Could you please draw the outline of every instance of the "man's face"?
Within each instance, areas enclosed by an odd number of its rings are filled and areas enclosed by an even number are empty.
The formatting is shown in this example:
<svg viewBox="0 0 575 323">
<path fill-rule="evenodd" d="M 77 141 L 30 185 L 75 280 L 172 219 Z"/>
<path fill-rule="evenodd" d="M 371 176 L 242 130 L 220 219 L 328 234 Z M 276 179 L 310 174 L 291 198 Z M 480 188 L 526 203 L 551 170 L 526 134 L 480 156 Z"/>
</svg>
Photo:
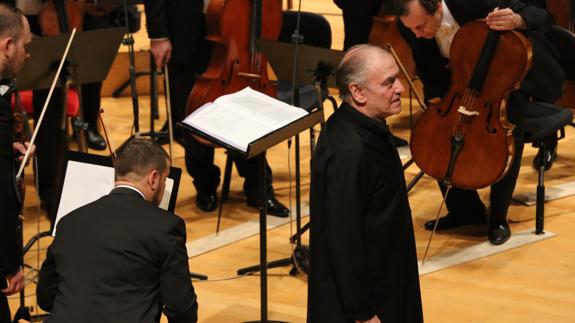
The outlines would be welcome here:
<svg viewBox="0 0 575 323">
<path fill-rule="evenodd" d="M 21 69 L 23 65 L 25 60 L 30 56 L 28 49 L 28 47 L 32 40 L 32 36 L 29 25 L 26 19 L 22 16 L 24 27 L 19 37 L 14 37 L 8 47 L 7 51 L 5 52 L 6 58 L 6 62 L 4 74 L 6 74 L 1 77 L 8 78 L 14 78 Z"/>
<path fill-rule="evenodd" d="M 430 39 L 434 37 L 439 28 L 443 16 L 442 7 L 442 2 L 438 2 L 438 7 L 435 13 L 431 15 L 425 9 L 418 0 L 414 0 L 407 3 L 408 14 L 400 17 L 400 19 L 404 25 L 408 28 L 419 38 L 423 38 Z"/>
<path fill-rule="evenodd" d="M 391 56 L 378 54 L 370 64 L 369 73 L 365 86 L 361 89 L 365 102 L 365 110 L 369 116 L 382 120 L 392 115 L 400 113 L 401 109 L 401 93 L 405 90 L 399 78 L 399 69 L 394 60 Z"/>
</svg>

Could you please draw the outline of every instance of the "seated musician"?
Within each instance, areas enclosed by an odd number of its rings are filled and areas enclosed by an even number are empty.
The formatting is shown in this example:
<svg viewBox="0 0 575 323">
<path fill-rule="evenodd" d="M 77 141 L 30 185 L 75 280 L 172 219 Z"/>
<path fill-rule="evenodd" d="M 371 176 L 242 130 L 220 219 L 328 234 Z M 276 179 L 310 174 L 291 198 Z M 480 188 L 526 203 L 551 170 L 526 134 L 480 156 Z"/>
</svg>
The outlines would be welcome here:
<svg viewBox="0 0 575 323">
<path fill-rule="evenodd" d="M 423 321 L 416 252 L 411 214 L 400 160 L 391 134 L 384 119 L 401 112 L 401 94 L 404 88 L 398 77 L 399 70 L 391 55 L 381 48 L 369 45 L 357 45 L 348 51 L 339 66 L 336 78 L 343 104 L 328 120 L 320 136 L 314 155 L 311 176 L 311 193 L 310 272 L 308 282 L 308 322 L 367 322 L 371 323 L 388 322 L 418 323 Z"/>
<path fill-rule="evenodd" d="M 156 143 L 142 138 L 135 138 L 126 143 L 118 150 L 115 162 L 115 188 L 107 195 L 66 215 L 58 224 L 56 238 L 48 249 L 46 259 L 41 268 L 37 290 L 38 306 L 52 314 L 46 322 L 159 322 L 162 310 L 171 322 L 196 322 L 198 305 L 190 277 L 186 247 L 186 228 L 182 219 L 157 207 L 161 201 L 169 168 L 168 154 Z"/>
<path fill-rule="evenodd" d="M 489 0 L 474 1 L 458 0 L 402 0 L 394 10 L 400 19 L 399 26 L 400 31 L 412 50 L 418 73 L 423 83 L 426 101 L 442 97 L 447 91 L 450 84 L 451 74 L 447 67 L 452 39 L 461 26 L 468 22 L 484 18 L 488 26 L 494 30 L 517 30 L 522 32 L 530 39 L 533 49 L 533 66 L 521 84 L 520 89 L 511 93 L 508 102 L 508 120 L 515 125 L 513 132 L 515 143 L 515 155 L 509 171 L 501 180 L 491 186 L 488 238 L 492 244 L 503 244 L 510 238 L 511 234 L 507 221 L 507 213 L 519 171 L 523 149 L 523 109 L 532 99 L 551 103 L 560 97 L 564 74 L 555 57 L 555 52 L 544 37 L 543 32 L 553 24 L 553 18 L 544 8 L 544 1 L 538 0 L 527 1 L 511 0 L 507 8 L 494 8 Z M 448 229 L 469 224 L 477 224 L 485 222 L 485 207 L 476 191 L 453 188 L 449 193 L 446 200 L 448 214 L 438 220 L 437 230 Z M 428 221 L 424 227 L 429 230 L 433 229 L 435 221 Z M 445 194 L 446 188 L 440 183 L 441 190 Z"/>
</svg>

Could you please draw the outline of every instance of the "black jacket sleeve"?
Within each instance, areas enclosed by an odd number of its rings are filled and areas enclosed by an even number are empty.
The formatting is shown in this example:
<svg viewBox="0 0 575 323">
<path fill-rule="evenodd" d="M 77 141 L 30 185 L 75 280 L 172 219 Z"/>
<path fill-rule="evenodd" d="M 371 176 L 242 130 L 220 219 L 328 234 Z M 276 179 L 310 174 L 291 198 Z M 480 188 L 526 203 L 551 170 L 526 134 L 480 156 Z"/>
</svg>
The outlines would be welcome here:
<svg viewBox="0 0 575 323">
<path fill-rule="evenodd" d="M 197 313 L 198 307 L 197 298 L 192 285 L 189 271 L 187 251 L 185 246 L 186 238 L 185 224 L 182 219 L 176 216 L 176 221 L 169 231 L 162 247 L 167 253 L 162 264 L 160 276 L 160 293 L 162 302 L 165 306 L 164 313 L 168 318 L 170 323 L 190 323 L 197 322 Z"/>
<path fill-rule="evenodd" d="M 148 35 L 150 39 L 169 37 L 168 27 L 168 23 L 167 21 L 168 17 L 167 4 L 168 0 L 145 0 L 145 9 L 147 29 Z"/>
<path fill-rule="evenodd" d="M 12 143 L 12 126 L 13 124 L 10 106 L 4 97 L 0 97 L 0 276 L 1 284 L 5 283 L 4 278 L 8 275 L 15 273 L 21 264 L 21 249 L 18 226 L 18 204 L 15 191 L 14 157 Z"/>
<path fill-rule="evenodd" d="M 368 176 L 369 169 L 359 152 L 351 152 L 335 156 L 327 163 L 325 189 L 326 197 L 325 214 L 330 216 L 326 218 L 328 237 L 329 259 L 341 303 L 346 317 L 356 320 L 364 321 L 373 317 L 376 313 L 376 309 L 371 303 L 372 287 L 369 282 L 368 262 L 365 244 L 364 220 L 363 216 L 369 198 L 366 192 L 369 191 Z"/>
<path fill-rule="evenodd" d="M 58 292 L 59 279 L 59 275 L 56 269 L 53 253 L 53 249 L 57 243 L 56 239 L 47 250 L 46 259 L 42 265 L 39 275 L 39 282 L 36 289 L 37 301 L 38 306 L 45 311 L 50 312 L 52 310 L 56 296 Z"/>
</svg>

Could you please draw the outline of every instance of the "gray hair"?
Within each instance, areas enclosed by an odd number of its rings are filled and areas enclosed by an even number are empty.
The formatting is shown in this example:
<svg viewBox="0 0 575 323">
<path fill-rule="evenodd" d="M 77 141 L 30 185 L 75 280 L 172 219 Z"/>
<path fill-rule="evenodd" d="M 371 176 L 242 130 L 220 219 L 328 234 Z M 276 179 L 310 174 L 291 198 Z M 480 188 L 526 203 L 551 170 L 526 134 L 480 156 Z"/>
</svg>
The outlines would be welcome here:
<svg viewBox="0 0 575 323">
<path fill-rule="evenodd" d="M 340 98 L 344 101 L 349 102 L 351 95 L 349 88 L 351 84 L 355 84 L 361 87 L 365 86 L 368 80 L 370 69 L 371 55 L 376 54 L 390 55 L 387 51 L 379 47 L 367 44 L 355 45 L 347 51 L 339 64 L 336 74 L 336 82 L 339 92 Z"/>
</svg>

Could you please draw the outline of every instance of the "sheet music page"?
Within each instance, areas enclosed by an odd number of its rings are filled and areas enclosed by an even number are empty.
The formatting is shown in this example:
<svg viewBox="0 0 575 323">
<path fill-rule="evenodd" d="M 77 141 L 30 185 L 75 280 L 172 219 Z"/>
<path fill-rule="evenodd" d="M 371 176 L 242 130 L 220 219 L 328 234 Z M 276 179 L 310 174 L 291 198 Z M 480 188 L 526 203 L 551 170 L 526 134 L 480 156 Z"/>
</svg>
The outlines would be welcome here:
<svg viewBox="0 0 575 323">
<path fill-rule="evenodd" d="M 305 110 L 292 106 L 247 87 L 238 92 L 220 97 L 213 103 L 208 103 L 187 117 L 183 122 L 246 153 L 248 144 L 304 116 L 308 114 Z"/>
</svg>

